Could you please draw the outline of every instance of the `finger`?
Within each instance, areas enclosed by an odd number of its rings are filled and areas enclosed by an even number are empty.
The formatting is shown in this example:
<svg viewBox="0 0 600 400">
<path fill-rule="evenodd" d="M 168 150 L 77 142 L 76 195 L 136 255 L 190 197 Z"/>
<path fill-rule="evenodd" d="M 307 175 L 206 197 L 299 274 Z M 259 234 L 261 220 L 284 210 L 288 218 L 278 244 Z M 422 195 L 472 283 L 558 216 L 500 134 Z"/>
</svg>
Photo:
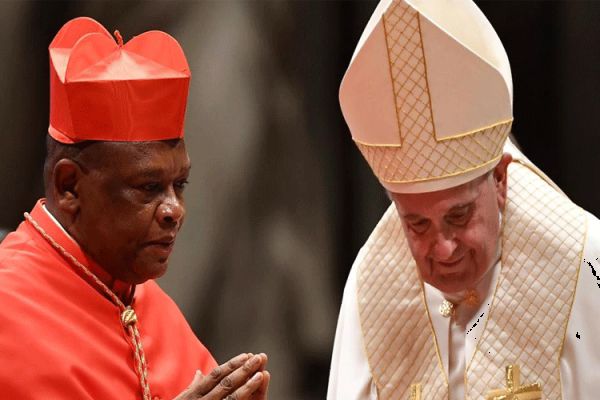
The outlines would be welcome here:
<svg viewBox="0 0 600 400">
<path fill-rule="evenodd" d="M 268 359 L 267 355 L 264 353 L 260 353 L 256 355 L 256 356 L 260 358 L 260 366 L 258 369 L 259 371 L 263 371 L 267 365 Z"/>
<path fill-rule="evenodd" d="M 261 361 L 261 366 L 260 370 L 263 371 L 264 371 L 267 365 L 268 361 L 268 356 L 264 353 L 260 353 Z"/>
<path fill-rule="evenodd" d="M 214 368 L 207 376 L 202 377 L 201 381 L 193 388 L 193 393 L 199 396 L 207 394 L 217 386 L 222 380 L 233 372 L 237 370 L 247 362 L 248 358 L 248 354 L 244 353 L 231 359 L 227 362 Z"/>
<path fill-rule="evenodd" d="M 261 372 L 257 372 L 239 388 L 237 390 L 226 397 L 225 400 L 250 400 L 254 398 L 253 394 L 260 388 L 264 379 L 264 374 Z"/>
<path fill-rule="evenodd" d="M 190 386 L 198 385 L 202 380 L 202 379 L 204 376 L 200 370 L 197 370 L 191 383 Z"/>
<path fill-rule="evenodd" d="M 197 370 L 190 385 L 177 397 L 173 400 L 184 400 L 192 398 L 195 398 L 194 392 L 195 386 L 197 386 L 201 381 L 203 377 L 203 376 L 200 370 Z"/>
<path fill-rule="evenodd" d="M 262 372 L 263 376 L 262 382 L 259 388 L 253 395 L 253 399 L 260 400 L 267 400 L 268 396 L 268 387 L 270 380 L 271 376 L 269 372 L 268 371 L 264 371 Z"/>
<path fill-rule="evenodd" d="M 248 380 L 254 376 L 262 366 L 264 361 L 262 355 L 255 355 L 244 363 L 241 367 L 226 376 L 208 393 L 211 398 L 220 399 L 224 398 L 227 394 L 232 394 L 237 390 L 247 384 Z M 260 380 L 262 380 L 262 373 L 261 376 Z M 259 387 L 258 385 L 254 390 Z"/>
</svg>

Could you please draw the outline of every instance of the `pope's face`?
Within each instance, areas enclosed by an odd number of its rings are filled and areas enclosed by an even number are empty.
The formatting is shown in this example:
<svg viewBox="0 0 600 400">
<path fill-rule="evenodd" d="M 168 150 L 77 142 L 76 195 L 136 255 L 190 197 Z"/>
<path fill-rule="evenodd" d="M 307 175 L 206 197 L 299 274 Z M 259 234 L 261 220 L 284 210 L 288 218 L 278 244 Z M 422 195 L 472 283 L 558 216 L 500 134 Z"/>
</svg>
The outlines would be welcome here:
<svg viewBox="0 0 600 400">
<path fill-rule="evenodd" d="M 402 221 L 409 247 L 418 267 L 422 279 L 443 292 L 451 293 L 473 288 L 495 261 L 500 232 L 499 212 L 504 206 L 506 195 L 506 171 L 502 160 L 497 168 L 504 169 L 504 176 L 498 175 L 496 170 L 472 181 L 457 187 L 435 192 L 414 194 L 406 194 L 390 193 Z"/>
<path fill-rule="evenodd" d="M 100 164 L 89 170 L 79 182 L 78 193 L 80 206 L 73 227 L 76 238 L 86 252 L 115 278 L 131 283 L 140 283 L 160 276 L 165 272 L 176 236 L 183 223 L 185 212 L 183 194 L 190 168 L 190 163 L 183 140 L 134 143 L 103 143 Z"/>
</svg>

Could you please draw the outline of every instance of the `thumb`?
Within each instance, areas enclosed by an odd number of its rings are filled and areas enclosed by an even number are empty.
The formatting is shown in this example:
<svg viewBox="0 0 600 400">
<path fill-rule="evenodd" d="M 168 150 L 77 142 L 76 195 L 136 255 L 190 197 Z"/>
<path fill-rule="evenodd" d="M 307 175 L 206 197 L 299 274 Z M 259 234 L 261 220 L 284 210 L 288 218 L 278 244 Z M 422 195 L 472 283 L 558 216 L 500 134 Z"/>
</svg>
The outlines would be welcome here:
<svg viewBox="0 0 600 400">
<path fill-rule="evenodd" d="M 203 375 L 201 371 L 200 370 L 196 370 L 196 372 L 192 381 L 189 387 L 191 387 L 200 383 L 203 377 Z"/>
<path fill-rule="evenodd" d="M 194 376 L 192 381 L 184 391 L 177 396 L 174 400 L 187 400 L 192 398 L 194 391 L 195 387 L 199 386 L 198 385 L 201 381 L 203 377 L 203 375 L 200 370 L 197 370 Z"/>
</svg>

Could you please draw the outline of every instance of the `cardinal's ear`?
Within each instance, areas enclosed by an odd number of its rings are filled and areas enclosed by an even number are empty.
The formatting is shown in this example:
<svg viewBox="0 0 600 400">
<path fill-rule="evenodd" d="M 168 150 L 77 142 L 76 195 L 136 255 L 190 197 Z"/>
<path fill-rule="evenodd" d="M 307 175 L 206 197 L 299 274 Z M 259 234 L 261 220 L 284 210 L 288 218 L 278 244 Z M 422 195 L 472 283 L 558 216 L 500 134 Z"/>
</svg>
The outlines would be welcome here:
<svg viewBox="0 0 600 400">
<path fill-rule="evenodd" d="M 62 213 L 74 215 L 79 211 L 80 204 L 79 189 L 84 174 L 79 164 L 71 159 L 64 158 L 58 161 L 53 168 L 52 174 L 50 194 L 53 197 L 51 203 Z"/>
</svg>

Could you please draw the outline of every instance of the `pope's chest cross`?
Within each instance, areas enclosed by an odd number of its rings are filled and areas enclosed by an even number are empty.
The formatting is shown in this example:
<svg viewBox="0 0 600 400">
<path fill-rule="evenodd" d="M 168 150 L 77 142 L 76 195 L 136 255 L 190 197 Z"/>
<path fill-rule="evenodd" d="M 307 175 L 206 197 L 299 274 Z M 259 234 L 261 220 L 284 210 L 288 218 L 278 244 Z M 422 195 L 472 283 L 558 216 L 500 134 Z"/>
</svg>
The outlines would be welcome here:
<svg viewBox="0 0 600 400">
<path fill-rule="evenodd" d="M 497 389 L 489 391 L 486 397 L 486 400 L 541 400 L 542 396 L 541 385 L 538 383 L 523 385 L 520 382 L 520 370 L 518 365 L 510 365 L 506 367 L 506 389 Z"/>
</svg>

